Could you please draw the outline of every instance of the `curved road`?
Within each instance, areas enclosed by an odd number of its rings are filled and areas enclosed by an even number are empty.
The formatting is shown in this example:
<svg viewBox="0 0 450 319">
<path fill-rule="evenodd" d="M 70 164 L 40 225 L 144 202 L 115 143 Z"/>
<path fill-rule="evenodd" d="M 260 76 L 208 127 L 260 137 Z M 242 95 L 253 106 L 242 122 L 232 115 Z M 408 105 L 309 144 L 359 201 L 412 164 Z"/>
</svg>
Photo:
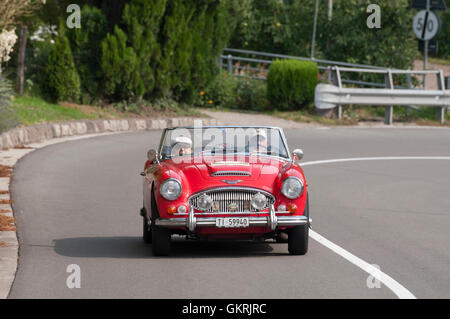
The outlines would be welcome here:
<svg viewBox="0 0 450 319">
<path fill-rule="evenodd" d="M 396 294 L 384 284 L 380 285 L 363 270 L 315 240 L 310 240 L 310 252 L 305 256 L 288 256 L 286 244 L 215 243 L 175 242 L 172 257 L 156 259 L 141 239 L 141 220 L 138 213 L 142 200 L 140 172 L 148 149 L 157 145 L 161 131 L 131 133 L 81 140 L 45 147 L 23 158 L 16 167 L 12 188 L 15 215 L 19 229 L 20 254 L 18 271 L 9 298 L 325 298 L 397 298 Z M 310 202 L 314 231 L 367 263 L 378 265 L 382 271 L 419 298 L 450 298 L 450 159 L 384 159 L 323 163 L 309 163 L 318 160 L 366 157 L 450 156 L 450 130 L 422 128 L 374 128 L 310 128 L 300 130 L 288 129 L 286 133 L 291 149 L 299 147 L 305 151 L 304 168 L 310 187 Z M 67 265 L 76 264 L 81 267 L 81 289 L 67 289 Z"/>
</svg>

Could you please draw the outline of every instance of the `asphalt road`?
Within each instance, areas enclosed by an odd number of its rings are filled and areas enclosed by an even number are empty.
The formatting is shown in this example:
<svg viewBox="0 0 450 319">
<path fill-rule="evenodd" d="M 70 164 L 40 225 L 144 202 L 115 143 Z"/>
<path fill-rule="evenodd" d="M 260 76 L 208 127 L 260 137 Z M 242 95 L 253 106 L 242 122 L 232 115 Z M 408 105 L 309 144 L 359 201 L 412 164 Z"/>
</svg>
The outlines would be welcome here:
<svg viewBox="0 0 450 319">
<path fill-rule="evenodd" d="M 12 188 L 20 245 L 19 268 L 9 298 L 268 298 L 396 298 L 394 292 L 385 286 L 368 288 L 368 273 L 314 240 L 310 240 L 310 250 L 306 256 L 288 256 L 286 244 L 214 243 L 176 242 L 171 257 L 154 258 L 149 247 L 141 239 L 141 220 L 138 214 L 142 202 L 140 173 L 148 149 L 157 145 L 161 131 L 140 133 L 129 133 L 76 141 L 45 147 L 23 158 L 16 167 Z M 310 203 L 314 231 L 370 264 L 374 264 L 419 298 L 450 298 L 450 161 L 433 159 L 355 161 L 308 165 L 304 168 L 310 187 Z M 303 148 L 305 155 L 303 162 L 341 158 L 408 156 L 450 156 L 450 129 L 410 128 L 382 128 L 371 129 L 355 128 L 286 130 L 291 150 L 298 147 Z M 69 289 L 66 284 L 67 266 L 78 264 L 81 270 L 81 288 Z"/>
</svg>

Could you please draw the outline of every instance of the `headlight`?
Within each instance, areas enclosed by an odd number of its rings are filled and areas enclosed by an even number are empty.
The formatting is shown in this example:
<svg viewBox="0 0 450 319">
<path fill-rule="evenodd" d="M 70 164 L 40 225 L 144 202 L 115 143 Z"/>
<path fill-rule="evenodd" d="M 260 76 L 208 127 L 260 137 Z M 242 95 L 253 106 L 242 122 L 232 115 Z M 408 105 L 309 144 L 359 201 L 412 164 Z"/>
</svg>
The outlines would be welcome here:
<svg viewBox="0 0 450 319">
<path fill-rule="evenodd" d="M 257 210 L 261 210 L 266 207 L 267 201 L 267 197 L 260 193 L 257 193 L 252 197 L 251 202 L 252 207 L 256 209 Z"/>
<path fill-rule="evenodd" d="M 166 180 L 161 184 L 160 189 L 160 193 L 165 199 L 170 200 L 174 200 L 178 198 L 181 194 L 182 193 L 182 189 L 181 182 L 176 179 L 172 178 Z"/>
<path fill-rule="evenodd" d="M 289 177 L 284 180 L 284 181 L 282 185 L 282 189 L 281 191 L 283 195 L 290 199 L 295 199 L 299 197 L 302 194 L 303 190 L 303 184 L 299 178 L 295 177 Z"/>
<path fill-rule="evenodd" d="M 200 210 L 204 211 L 208 211 L 211 207 L 213 203 L 213 201 L 211 197 L 205 194 L 204 194 L 200 196 L 197 201 L 197 206 Z"/>
</svg>

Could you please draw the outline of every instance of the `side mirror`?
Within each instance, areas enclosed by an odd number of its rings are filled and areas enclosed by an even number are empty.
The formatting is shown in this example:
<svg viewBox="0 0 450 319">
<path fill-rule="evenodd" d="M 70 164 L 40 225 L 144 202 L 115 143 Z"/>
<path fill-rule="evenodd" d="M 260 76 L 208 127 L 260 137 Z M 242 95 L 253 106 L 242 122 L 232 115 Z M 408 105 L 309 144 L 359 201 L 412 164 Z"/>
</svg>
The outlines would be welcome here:
<svg viewBox="0 0 450 319">
<path fill-rule="evenodd" d="M 302 150 L 300 149 L 295 149 L 292 153 L 293 157 L 296 157 L 299 162 L 302 158 L 303 158 L 304 154 Z"/>
<path fill-rule="evenodd" d="M 156 150 L 152 149 L 150 149 L 147 154 L 147 157 L 150 162 L 154 162 L 157 161 L 158 154 Z"/>
</svg>

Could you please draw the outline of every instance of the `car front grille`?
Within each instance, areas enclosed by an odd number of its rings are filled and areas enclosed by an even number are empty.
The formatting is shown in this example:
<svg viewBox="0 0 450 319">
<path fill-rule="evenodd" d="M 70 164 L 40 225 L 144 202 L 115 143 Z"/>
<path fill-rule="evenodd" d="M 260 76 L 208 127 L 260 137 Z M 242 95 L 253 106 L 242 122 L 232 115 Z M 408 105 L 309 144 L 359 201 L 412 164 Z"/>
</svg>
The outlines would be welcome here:
<svg viewBox="0 0 450 319">
<path fill-rule="evenodd" d="M 189 203 L 195 210 L 200 211 L 197 204 L 199 197 L 205 194 L 212 198 L 213 202 L 212 209 L 208 212 L 215 213 L 253 213 L 257 211 L 250 204 L 252 196 L 257 193 L 261 193 L 267 197 L 267 203 L 263 210 L 268 208 L 275 203 L 275 199 L 273 195 L 264 191 L 251 188 L 239 187 L 225 187 L 221 188 L 217 188 L 198 193 L 189 198 Z"/>
</svg>

